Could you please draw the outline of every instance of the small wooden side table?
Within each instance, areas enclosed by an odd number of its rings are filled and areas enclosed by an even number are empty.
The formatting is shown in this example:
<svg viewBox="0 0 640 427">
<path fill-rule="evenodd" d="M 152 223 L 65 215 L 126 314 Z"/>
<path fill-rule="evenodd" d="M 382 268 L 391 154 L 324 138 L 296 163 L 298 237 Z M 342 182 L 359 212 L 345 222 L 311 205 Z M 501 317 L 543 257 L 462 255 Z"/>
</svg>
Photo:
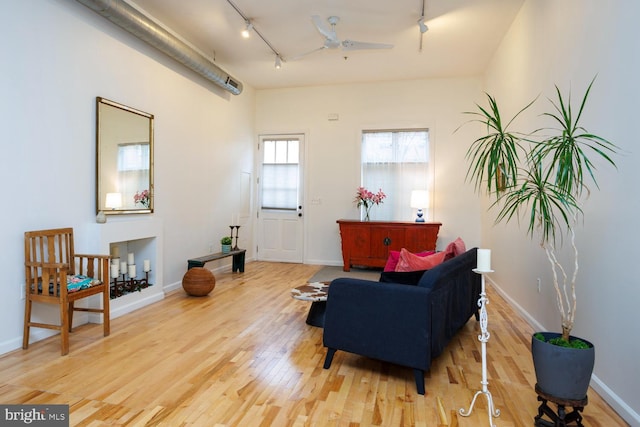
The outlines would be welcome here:
<svg viewBox="0 0 640 427">
<path fill-rule="evenodd" d="M 568 427 L 571 423 L 575 421 L 577 427 L 584 427 L 582 423 L 582 417 L 581 413 L 588 402 L 587 395 L 583 399 L 577 400 L 561 399 L 550 395 L 541 390 L 536 383 L 535 390 L 538 395 L 538 400 L 542 402 L 538 409 L 538 415 L 536 416 L 534 425 L 537 427 Z M 547 405 L 548 400 L 557 405 L 557 412 Z M 565 407 L 573 407 L 572 411 L 567 413 Z M 551 422 L 541 418 L 545 415 L 551 419 Z"/>
</svg>

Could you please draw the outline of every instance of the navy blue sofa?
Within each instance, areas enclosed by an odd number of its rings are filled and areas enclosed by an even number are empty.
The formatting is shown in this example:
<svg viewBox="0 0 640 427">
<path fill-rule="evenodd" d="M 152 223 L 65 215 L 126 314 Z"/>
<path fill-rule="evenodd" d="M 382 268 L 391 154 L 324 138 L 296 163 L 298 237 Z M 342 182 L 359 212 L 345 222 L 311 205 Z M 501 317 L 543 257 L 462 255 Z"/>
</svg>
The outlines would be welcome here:
<svg viewBox="0 0 640 427">
<path fill-rule="evenodd" d="M 330 283 L 325 316 L 323 342 L 328 349 L 324 365 L 329 370 L 335 351 L 340 350 L 408 367 L 413 369 L 418 393 L 425 394 L 424 376 L 434 358 L 440 355 L 455 333 L 474 315 L 478 320 L 479 310 L 477 303 L 481 289 L 481 276 L 471 271 L 477 266 L 477 248 L 473 248 L 425 272 L 416 285 L 382 282 L 344 278 L 335 279 Z"/>
</svg>

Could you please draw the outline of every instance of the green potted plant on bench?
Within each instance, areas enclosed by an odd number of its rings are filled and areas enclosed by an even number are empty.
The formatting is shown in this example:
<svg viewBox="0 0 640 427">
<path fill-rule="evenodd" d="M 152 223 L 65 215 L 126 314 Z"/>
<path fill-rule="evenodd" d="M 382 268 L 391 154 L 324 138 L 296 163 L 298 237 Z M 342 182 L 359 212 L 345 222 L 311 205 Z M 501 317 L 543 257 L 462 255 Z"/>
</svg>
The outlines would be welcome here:
<svg viewBox="0 0 640 427">
<path fill-rule="evenodd" d="M 231 251 L 232 239 L 231 237 L 227 236 L 223 237 L 222 237 L 220 242 L 221 244 L 221 249 L 222 253 L 228 253 Z"/>
</svg>

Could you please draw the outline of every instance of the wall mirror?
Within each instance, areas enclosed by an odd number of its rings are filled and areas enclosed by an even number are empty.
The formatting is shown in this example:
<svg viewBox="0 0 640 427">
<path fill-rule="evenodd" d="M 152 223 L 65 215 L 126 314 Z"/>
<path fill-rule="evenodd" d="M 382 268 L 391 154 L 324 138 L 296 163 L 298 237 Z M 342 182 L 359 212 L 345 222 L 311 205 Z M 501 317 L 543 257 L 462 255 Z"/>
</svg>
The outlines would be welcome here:
<svg viewBox="0 0 640 427">
<path fill-rule="evenodd" d="M 154 199 L 153 184 L 153 115 L 120 104 L 97 96 L 96 112 L 97 116 L 97 212 L 103 211 L 105 215 L 148 213 L 153 212 Z"/>
</svg>

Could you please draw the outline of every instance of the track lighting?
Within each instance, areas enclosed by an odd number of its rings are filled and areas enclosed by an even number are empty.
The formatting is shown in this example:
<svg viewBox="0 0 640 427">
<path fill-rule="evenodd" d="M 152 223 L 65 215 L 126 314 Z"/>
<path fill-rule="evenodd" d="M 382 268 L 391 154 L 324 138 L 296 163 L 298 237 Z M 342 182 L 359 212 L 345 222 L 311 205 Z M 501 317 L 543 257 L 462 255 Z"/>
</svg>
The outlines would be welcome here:
<svg viewBox="0 0 640 427">
<path fill-rule="evenodd" d="M 419 28 L 421 33 L 423 34 L 427 32 L 429 28 L 428 27 L 425 22 L 425 17 L 423 16 L 422 15 L 418 21 Z"/>
<path fill-rule="evenodd" d="M 250 37 L 250 33 L 253 28 L 253 24 L 247 18 L 245 29 L 242 30 L 241 34 L 243 38 L 248 38 Z"/>
<path fill-rule="evenodd" d="M 283 59 L 280 54 L 271 44 L 261 33 L 258 29 L 254 27 L 250 19 L 237 7 L 232 0 L 227 0 L 227 2 L 238 14 L 244 20 L 245 24 L 245 28 L 241 33 L 244 38 L 248 38 L 253 30 L 258 36 L 269 48 L 276 56 L 275 65 L 275 69 L 280 69 L 283 61 Z"/>
</svg>

